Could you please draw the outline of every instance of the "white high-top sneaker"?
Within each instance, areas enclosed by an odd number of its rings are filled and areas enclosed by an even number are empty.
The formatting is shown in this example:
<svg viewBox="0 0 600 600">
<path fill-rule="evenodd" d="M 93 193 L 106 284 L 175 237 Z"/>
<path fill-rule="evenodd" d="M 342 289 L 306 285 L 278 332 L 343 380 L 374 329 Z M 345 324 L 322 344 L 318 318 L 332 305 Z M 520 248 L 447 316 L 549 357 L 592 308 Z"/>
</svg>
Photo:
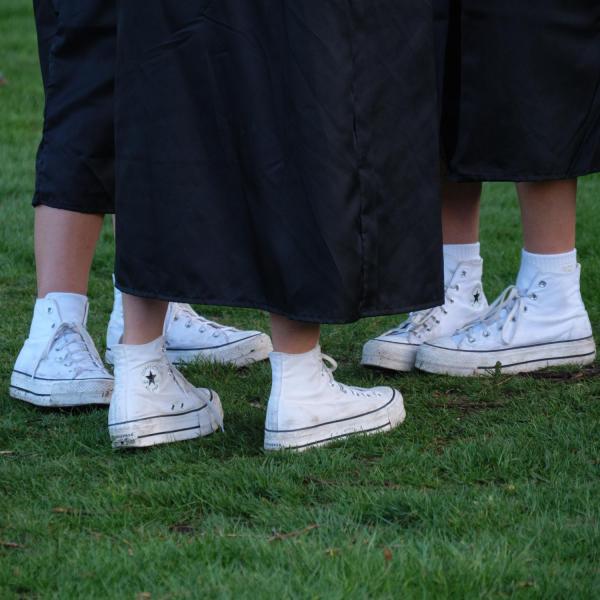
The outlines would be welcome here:
<svg viewBox="0 0 600 600">
<path fill-rule="evenodd" d="M 498 369 L 505 373 L 517 373 L 531 371 L 554 365 L 585 365 L 593 362 L 596 354 L 590 321 L 581 297 L 579 284 L 580 266 L 573 273 L 538 273 L 527 291 L 523 294 L 514 285 L 507 288 L 493 304 L 485 317 L 453 335 L 429 341 L 419 349 L 416 362 L 416 367 L 427 372 L 467 376 L 492 374 Z"/>
<path fill-rule="evenodd" d="M 25 342 L 16 361 L 11 377 L 10 396 L 42 407 L 68 407 L 93 404 L 108 404 L 113 390 L 113 378 L 104 367 L 95 346 L 86 329 L 88 302 L 84 295 L 65 293 L 48 293 L 45 298 L 36 300 L 29 336 Z"/>
<path fill-rule="evenodd" d="M 322 354 L 318 346 L 309 352 L 295 355 L 274 352 L 270 356 L 273 376 L 272 387 L 267 409 L 264 445 L 266 450 L 292 449 L 301 451 L 311 447 L 324 445 L 356 434 L 370 434 L 390 430 L 403 422 L 406 416 L 402 396 L 399 391 L 386 387 L 367 389 L 349 386 L 336 382 L 332 374 L 337 365 L 333 359 Z M 325 367 L 323 360 L 330 362 L 333 368 Z"/>
<path fill-rule="evenodd" d="M 223 424 L 223 412 L 219 396 L 212 390 L 193 387 L 170 362 L 165 351 L 163 337 L 144 345 L 115 345 L 113 349 L 115 376 L 115 386 L 108 416 L 108 427 L 113 447 L 118 448 L 142 447 L 173 442 L 205 436 L 215 432 Z"/>
<path fill-rule="evenodd" d="M 369 341 L 363 346 L 362 365 L 401 371 L 411 371 L 414 367 L 418 349 L 424 342 L 439 337 L 449 335 L 485 314 L 489 306 L 482 287 L 482 259 L 477 260 L 466 261 L 459 264 L 446 288 L 444 305 L 431 309 L 410 313 L 408 319 L 395 328 Z"/>
<path fill-rule="evenodd" d="M 198 315 L 189 304 L 170 303 L 166 317 L 163 333 L 169 358 L 175 364 L 202 361 L 231 364 L 237 367 L 243 367 L 266 359 L 272 350 L 270 337 L 260 331 L 244 331 L 222 325 Z M 106 363 L 113 364 L 112 348 L 120 342 L 124 329 L 122 298 L 121 292 L 114 287 L 114 303 L 107 331 L 107 340 Z"/>
</svg>

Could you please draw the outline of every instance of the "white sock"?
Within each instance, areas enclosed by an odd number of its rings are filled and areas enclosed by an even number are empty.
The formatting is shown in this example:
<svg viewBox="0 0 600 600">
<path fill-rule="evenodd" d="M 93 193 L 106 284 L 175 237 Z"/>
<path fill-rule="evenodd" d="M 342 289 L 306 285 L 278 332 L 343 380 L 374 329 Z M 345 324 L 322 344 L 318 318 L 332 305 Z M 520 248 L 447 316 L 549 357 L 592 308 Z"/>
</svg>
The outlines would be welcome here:
<svg viewBox="0 0 600 600">
<path fill-rule="evenodd" d="M 575 272 L 577 268 L 577 253 L 575 248 L 570 252 L 555 254 L 540 254 L 530 253 L 523 248 L 520 269 L 517 278 L 517 287 L 523 294 L 527 291 L 538 273 L 568 273 Z"/>
<path fill-rule="evenodd" d="M 444 270 L 444 280 L 445 286 L 449 284 L 459 264 L 464 261 L 481 260 L 480 253 L 480 242 L 468 244 L 443 244 Z"/>
</svg>

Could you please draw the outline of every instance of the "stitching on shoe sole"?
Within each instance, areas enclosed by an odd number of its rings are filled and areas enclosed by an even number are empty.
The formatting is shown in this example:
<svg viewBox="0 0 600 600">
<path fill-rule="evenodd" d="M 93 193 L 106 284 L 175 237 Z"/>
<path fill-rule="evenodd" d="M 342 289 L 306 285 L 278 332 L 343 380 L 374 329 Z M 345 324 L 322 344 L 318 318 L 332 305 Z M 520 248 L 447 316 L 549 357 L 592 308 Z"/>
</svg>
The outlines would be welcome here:
<svg viewBox="0 0 600 600">
<path fill-rule="evenodd" d="M 110 427 L 114 427 L 119 425 L 123 425 L 136 422 L 140 422 L 149 420 L 153 419 L 164 418 L 176 417 L 183 416 L 197 412 L 199 412 L 207 408 L 207 403 L 205 405 L 199 408 L 179 413 L 166 414 L 160 415 L 149 416 L 122 422 L 112 423 L 107 426 Z"/>
<path fill-rule="evenodd" d="M 216 346 L 201 347 L 193 348 L 183 348 L 167 346 L 167 352 L 182 351 L 188 351 L 190 352 L 206 350 L 213 350 L 222 348 L 230 346 L 256 338 L 266 334 L 259 333 L 254 335 L 224 344 Z"/>
<path fill-rule="evenodd" d="M 201 428 L 200 424 L 192 427 L 184 428 L 173 430 L 159 432 L 137 436 L 137 440 L 138 439 L 146 438 L 161 435 L 165 435 L 175 433 L 197 429 Z"/>
<path fill-rule="evenodd" d="M 38 376 L 32 377 L 32 375 L 15 369 L 13 369 L 13 373 L 15 373 L 26 376 L 35 380 L 47 381 L 56 382 L 61 382 L 65 381 L 69 382 L 76 381 L 113 381 L 114 377 L 102 377 L 82 378 L 60 379 L 54 379 L 39 377 Z"/>
<path fill-rule="evenodd" d="M 396 391 L 394 390 L 392 396 L 388 402 L 380 407 L 371 411 L 348 417 L 343 419 L 335 420 L 315 425 L 309 427 L 281 430 L 272 430 L 265 428 L 265 431 L 271 433 L 290 433 L 310 430 L 329 425 L 348 421 L 379 412 L 391 404 L 394 400 L 396 396 Z"/>
<path fill-rule="evenodd" d="M 552 357 L 548 357 L 519 362 L 507 364 L 503 364 L 501 363 L 500 367 L 501 369 L 509 367 L 539 362 L 568 359 L 575 358 L 580 358 L 594 355 L 596 351 L 593 351 L 588 353 L 575 355 Z M 478 366 L 477 369 L 486 370 L 486 371 L 495 369 L 495 365 L 490 366 Z"/>
<path fill-rule="evenodd" d="M 481 350 L 457 349 L 438 346 L 429 342 L 425 342 L 423 345 L 447 351 L 452 352 L 481 353 L 506 352 L 517 350 L 559 344 L 569 344 L 582 341 L 593 340 L 593 336 L 587 336 L 589 337 L 580 338 L 573 340 L 566 340 L 542 343 L 515 347 L 503 349 Z"/>
<path fill-rule="evenodd" d="M 39 397 L 50 397 L 55 396 L 68 395 L 69 392 L 58 393 L 54 392 L 55 393 L 44 394 L 38 393 L 28 389 L 17 386 L 11 384 L 8 389 L 12 389 L 27 393 Z M 90 394 L 97 394 L 102 392 L 97 391 L 95 392 L 84 392 Z M 70 379 L 66 381 L 71 381 Z"/>
<path fill-rule="evenodd" d="M 290 449 L 288 450 L 300 449 L 316 445 L 328 441 L 332 442 L 336 440 L 346 438 L 357 435 L 372 433 L 383 429 L 389 426 L 391 427 L 391 423 L 388 419 L 388 422 L 374 428 L 356 431 L 318 440 L 297 446 L 272 446 L 267 449 L 279 449 L 283 450 Z"/>
</svg>

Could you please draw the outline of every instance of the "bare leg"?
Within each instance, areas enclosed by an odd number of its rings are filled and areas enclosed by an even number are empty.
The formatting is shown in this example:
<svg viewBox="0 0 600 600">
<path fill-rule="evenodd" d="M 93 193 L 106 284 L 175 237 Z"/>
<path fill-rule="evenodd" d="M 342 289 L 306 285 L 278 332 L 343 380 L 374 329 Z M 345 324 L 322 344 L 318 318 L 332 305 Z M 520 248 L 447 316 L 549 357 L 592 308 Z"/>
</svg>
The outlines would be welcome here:
<svg viewBox="0 0 600 600">
<path fill-rule="evenodd" d="M 123 301 L 125 328 L 122 344 L 137 345 L 145 344 L 157 339 L 163 332 L 163 327 L 166 313 L 168 306 L 168 302 L 137 297 L 127 294 L 123 294 Z"/>
<path fill-rule="evenodd" d="M 290 354 L 299 354 L 308 352 L 316 346 L 319 340 L 320 332 L 320 325 L 291 320 L 285 317 L 279 315 L 271 314 L 271 318 L 272 340 L 275 351 Z"/>
<path fill-rule="evenodd" d="M 482 187 L 482 183 L 459 183 L 445 182 L 442 187 L 442 208 L 443 238 L 444 244 L 471 244 L 479 241 L 479 228 L 480 202 Z"/>
<path fill-rule="evenodd" d="M 524 243 L 525 250 L 532 253 L 543 254 L 556 254 L 568 252 L 575 249 L 576 204 L 577 179 L 571 180 L 545 182 L 521 183 L 517 185 L 521 208 Z"/>
<path fill-rule="evenodd" d="M 35 208 L 35 250 L 37 273 L 38 297 L 42 298 L 51 292 L 66 292 L 87 295 L 89 275 L 96 245 L 103 222 L 103 215 L 80 213 L 41 206 Z"/>
</svg>

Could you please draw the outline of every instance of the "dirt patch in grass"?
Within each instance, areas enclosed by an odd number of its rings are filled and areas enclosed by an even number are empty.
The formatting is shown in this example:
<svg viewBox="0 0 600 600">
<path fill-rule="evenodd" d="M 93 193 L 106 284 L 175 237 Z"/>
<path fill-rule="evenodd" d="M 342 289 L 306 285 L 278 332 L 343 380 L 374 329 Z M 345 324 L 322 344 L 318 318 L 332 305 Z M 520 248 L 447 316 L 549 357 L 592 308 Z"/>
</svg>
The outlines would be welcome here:
<svg viewBox="0 0 600 600">
<path fill-rule="evenodd" d="M 524 374 L 522 377 L 539 380 L 553 380 L 567 382 L 575 382 L 588 381 L 594 379 L 600 378 L 600 366 L 596 365 L 592 365 L 577 371 L 552 371 L 546 370 L 534 372 L 528 374 Z"/>
</svg>

